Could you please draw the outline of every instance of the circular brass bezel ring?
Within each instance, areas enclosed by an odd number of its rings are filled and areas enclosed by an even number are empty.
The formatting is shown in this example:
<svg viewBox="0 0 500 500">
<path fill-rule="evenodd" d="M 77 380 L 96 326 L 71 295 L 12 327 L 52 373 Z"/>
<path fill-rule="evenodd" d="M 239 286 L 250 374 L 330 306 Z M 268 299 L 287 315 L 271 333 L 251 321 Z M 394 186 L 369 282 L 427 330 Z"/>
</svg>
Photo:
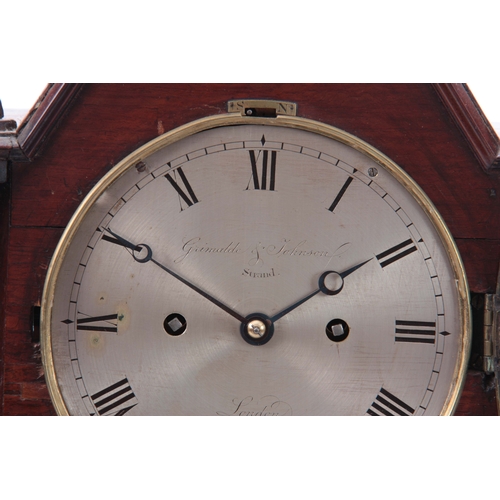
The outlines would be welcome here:
<svg viewBox="0 0 500 500">
<path fill-rule="evenodd" d="M 56 248 L 47 273 L 41 304 L 41 349 L 46 381 L 56 412 L 60 415 L 70 415 L 67 408 L 58 385 L 52 352 L 50 324 L 54 292 L 61 266 L 69 246 L 87 212 L 108 187 L 127 171 L 152 154 L 161 149 L 185 138 L 209 129 L 238 125 L 269 125 L 292 128 L 315 133 L 340 142 L 362 153 L 390 172 L 409 192 L 427 215 L 440 237 L 454 271 L 459 301 L 461 332 L 461 346 L 454 372 L 453 381 L 440 415 L 451 415 L 455 411 L 465 380 L 472 336 L 469 291 L 464 266 L 453 238 L 444 221 L 427 195 L 405 171 L 389 158 L 367 143 L 353 135 L 330 125 L 301 117 L 280 115 L 274 118 L 248 117 L 237 113 L 227 113 L 203 118 L 186 124 L 170 131 L 148 142 L 123 159 L 98 182 L 85 198 L 69 222 Z"/>
</svg>

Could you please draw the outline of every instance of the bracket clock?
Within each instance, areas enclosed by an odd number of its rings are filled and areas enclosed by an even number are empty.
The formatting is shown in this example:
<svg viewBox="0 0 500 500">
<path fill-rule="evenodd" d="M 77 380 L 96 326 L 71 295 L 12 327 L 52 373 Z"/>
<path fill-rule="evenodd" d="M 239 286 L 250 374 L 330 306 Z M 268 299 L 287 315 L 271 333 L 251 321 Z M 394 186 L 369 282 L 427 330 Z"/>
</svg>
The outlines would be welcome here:
<svg viewBox="0 0 500 500">
<path fill-rule="evenodd" d="M 52 85 L 16 136 L 17 144 L 4 154 L 8 171 L 3 204 L 9 208 L 3 272 L 7 285 L 3 315 L 4 413 L 112 416 L 163 415 L 277 416 L 282 415 L 404 415 L 496 414 L 495 378 L 499 301 L 497 287 L 500 232 L 497 195 L 500 182 L 497 167 L 498 139 L 464 85 Z M 14 270 L 15 258 L 24 257 L 20 270 Z M 40 357 L 27 359 L 37 348 L 40 339 Z"/>
</svg>

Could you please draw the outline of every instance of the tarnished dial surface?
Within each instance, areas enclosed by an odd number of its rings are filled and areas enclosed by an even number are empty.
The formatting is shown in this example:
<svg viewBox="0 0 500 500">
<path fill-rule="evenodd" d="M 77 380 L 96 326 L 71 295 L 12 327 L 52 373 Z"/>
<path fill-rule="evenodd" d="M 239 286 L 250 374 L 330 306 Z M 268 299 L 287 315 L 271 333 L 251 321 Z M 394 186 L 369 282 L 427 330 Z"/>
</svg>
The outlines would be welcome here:
<svg viewBox="0 0 500 500">
<path fill-rule="evenodd" d="M 382 155 L 350 137 L 351 144 L 329 137 L 314 133 L 309 125 L 281 126 L 241 120 L 243 124 L 182 133 L 183 138 L 163 147 L 160 139 L 123 163 L 98 185 L 68 227 L 52 264 L 44 296 L 44 358 L 51 394 L 59 413 L 79 415 L 416 415 L 451 413 L 462 383 L 469 338 L 465 280 L 459 258 L 438 217 L 414 194 L 421 192 L 394 166 L 383 165 Z"/>
</svg>

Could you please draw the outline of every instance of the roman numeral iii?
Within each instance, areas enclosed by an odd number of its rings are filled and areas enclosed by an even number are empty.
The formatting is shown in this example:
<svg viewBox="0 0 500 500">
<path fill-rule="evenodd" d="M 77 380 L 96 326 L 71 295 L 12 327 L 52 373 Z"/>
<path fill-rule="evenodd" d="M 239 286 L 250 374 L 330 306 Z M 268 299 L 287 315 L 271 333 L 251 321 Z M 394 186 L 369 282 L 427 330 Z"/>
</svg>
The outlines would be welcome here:
<svg viewBox="0 0 500 500">
<path fill-rule="evenodd" d="M 253 187 L 257 190 L 264 190 L 275 191 L 276 174 L 277 151 L 259 150 L 257 154 L 254 150 L 249 150 L 252 175 L 251 179 L 247 187 L 248 190 L 253 179 Z M 260 177 L 258 166 L 261 162 Z"/>
<path fill-rule="evenodd" d="M 189 207 L 199 202 L 194 192 L 181 167 L 174 170 L 172 175 L 169 173 L 164 176 L 169 182 L 178 194 L 180 199 L 182 199 L 187 206 Z M 181 182 L 184 185 L 181 188 Z M 181 202 L 181 211 L 183 210 Z"/>
<path fill-rule="evenodd" d="M 130 386 L 127 377 L 114 384 L 92 395 L 91 399 L 96 409 L 99 416 L 122 416 L 138 404 L 138 402 Z"/>
<path fill-rule="evenodd" d="M 422 343 L 434 344 L 436 336 L 435 322 L 395 320 L 395 342 Z"/>
</svg>

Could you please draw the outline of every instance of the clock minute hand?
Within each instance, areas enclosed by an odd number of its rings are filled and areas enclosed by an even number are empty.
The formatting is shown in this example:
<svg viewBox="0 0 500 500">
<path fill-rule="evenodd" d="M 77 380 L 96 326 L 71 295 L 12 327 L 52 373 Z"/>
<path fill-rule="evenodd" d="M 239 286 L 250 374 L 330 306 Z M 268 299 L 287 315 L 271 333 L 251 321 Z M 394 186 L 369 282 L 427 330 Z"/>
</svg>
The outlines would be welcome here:
<svg viewBox="0 0 500 500">
<path fill-rule="evenodd" d="M 145 263 L 150 261 L 163 270 L 211 302 L 242 323 L 246 323 L 246 319 L 238 313 L 209 294 L 173 271 L 154 259 L 152 250 L 147 244 L 142 244 L 136 245 L 115 233 L 108 228 L 103 228 L 108 232 L 117 240 L 114 241 L 105 235 L 103 237 L 104 239 L 128 248 L 132 250 L 132 255 L 135 260 L 140 263 Z M 145 248 L 146 252 L 146 256 L 141 258 L 133 252 L 142 252 Z"/>
<path fill-rule="evenodd" d="M 235 318 L 242 323 L 246 322 L 245 318 L 235 311 L 193 284 L 180 276 L 160 263 L 155 260 L 156 259 L 151 259 L 152 262 L 166 272 L 183 283 L 220 308 Z"/>
<path fill-rule="evenodd" d="M 344 278 L 363 266 L 373 259 L 373 257 L 363 262 L 352 267 L 341 273 L 338 273 L 334 271 L 327 271 L 321 275 L 318 281 L 318 289 L 283 310 L 270 318 L 273 323 L 280 319 L 316 295 L 320 292 L 329 295 L 336 295 L 342 290 Z M 326 281 L 329 276 L 331 281 L 327 286 Z"/>
</svg>

